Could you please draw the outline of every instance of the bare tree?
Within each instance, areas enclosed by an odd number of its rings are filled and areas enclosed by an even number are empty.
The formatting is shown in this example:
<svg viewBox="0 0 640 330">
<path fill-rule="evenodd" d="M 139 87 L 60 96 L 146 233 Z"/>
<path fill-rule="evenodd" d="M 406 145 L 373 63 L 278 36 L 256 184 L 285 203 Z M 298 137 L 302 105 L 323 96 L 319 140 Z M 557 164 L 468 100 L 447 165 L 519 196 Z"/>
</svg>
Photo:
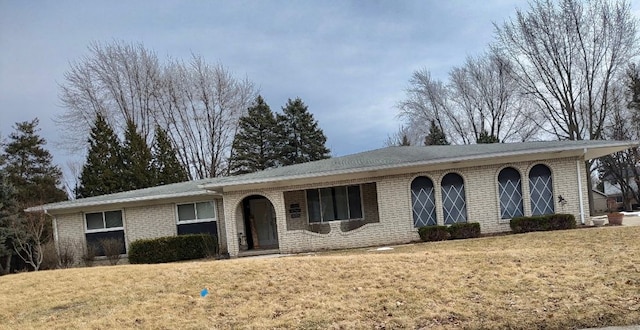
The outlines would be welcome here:
<svg viewBox="0 0 640 330">
<path fill-rule="evenodd" d="M 613 99 L 619 106 L 613 107 L 605 123 L 604 138 L 616 140 L 640 140 L 640 115 L 638 111 L 640 94 L 640 69 L 635 65 L 630 65 L 626 74 L 626 94 L 619 90 L 623 89 L 621 82 L 614 91 L 618 91 Z M 601 178 L 613 181 L 619 186 L 623 198 L 625 209 L 631 211 L 631 200 L 640 201 L 640 169 L 638 165 L 640 161 L 640 151 L 637 146 L 598 159 L 597 166 Z"/>
<path fill-rule="evenodd" d="M 524 141 L 532 137 L 535 131 L 529 121 L 526 112 L 526 103 L 521 96 L 518 86 L 512 76 L 513 67 L 510 61 L 496 53 L 490 53 L 475 57 L 468 57 L 464 65 L 460 67 L 454 67 L 450 73 L 450 97 L 453 103 L 457 105 L 454 109 L 457 118 L 464 118 L 465 125 L 456 127 L 458 135 L 462 137 L 464 141 L 474 142 L 478 140 L 483 132 L 504 142 L 513 141 Z"/>
<path fill-rule="evenodd" d="M 255 86 L 247 79 L 236 79 L 223 65 L 208 66 L 201 57 L 194 56 L 189 64 L 179 61 L 173 61 L 165 70 L 165 88 L 162 94 L 164 99 L 158 119 L 163 127 L 167 127 L 170 136 L 177 148 L 178 156 L 182 163 L 188 166 L 192 178 L 214 177 L 227 174 L 227 161 L 231 151 L 231 145 L 237 129 L 239 118 L 244 114 L 256 95 Z"/>
<path fill-rule="evenodd" d="M 126 121 L 132 121 L 141 132 L 143 137 L 148 138 L 154 126 L 159 93 L 162 84 L 160 64 L 156 55 L 141 44 L 129 44 L 122 42 L 114 42 L 106 44 L 93 43 L 88 47 L 89 55 L 84 57 L 81 61 L 71 64 L 71 68 L 65 74 L 65 83 L 60 86 L 62 105 L 68 110 L 56 120 L 66 128 L 65 145 L 71 149 L 85 147 L 87 134 L 95 118 L 95 113 L 101 113 L 115 129 L 124 129 Z"/>
<path fill-rule="evenodd" d="M 521 96 L 518 86 L 512 76 L 512 65 L 507 59 L 496 54 L 489 53 L 476 57 L 469 57 L 463 66 L 453 68 L 450 72 L 448 84 L 433 79 L 426 69 L 416 71 L 411 78 L 406 99 L 398 104 L 400 115 L 405 120 L 409 130 L 419 131 L 422 136 L 427 135 L 431 119 L 455 143 L 469 144 L 477 141 L 483 132 L 506 142 L 529 140 L 537 133 L 528 116 L 525 100 Z"/>
<path fill-rule="evenodd" d="M 225 175 L 232 142 L 239 118 L 255 96 L 255 86 L 247 79 L 238 79 L 221 65 L 210 66 L 200 57 L 194 56 L 188 64 L 175 60 L 162 64 L 154 53 L 140 44 L 129 44 L 118 41 L 106 44 L 94 43 L 89 46 L 89 54 L 71 65 L 65 76 L 65 81 L 60 85 L 61 93 L 60 98 L 66 111 L 55 119 L 64 127 L 63 132 L 68 132 L 63 138 L 62 145 L 71 151 L 85 150 L 89 130 L 95 119 L 97 113 L 101 113 L 117 134 L 122 135 L 128 121 L 133 122 L 150 144 L 153 128 L 157 124 L 166 129 L 172 142 L 178 151 L 178 157 L 192 179 Z"/>
<path fill-rule="evenodd" d="M 528 11 L 518 10 L 515 19 L 506 22 L 501 26 L 496 26 L 497 41 L 493 49 L 511 60 L 515 65 L 514 76 L 520 86 L 533 101 L 541 117 L 538 126 L 562 140 L 594 140 L 602 138 L 606 119 L 616 102 L 611 102 L 614 84 L 623 71 L 625 66 L 637 52 L 637 21 L 631 14 L 629 2 L 623 1 L 597 0 L 584 1 L 574 0 L 559 0 L 557 5 L 550 0 L 533 0 Z M 592 214 L 593 199 L 591 181 L 587 183 Z M 595 169 L 591 160 L 584 166 L 591 171 Z"/>
<path fill-rule="evenodd" d="M 589 1 L 561 0 L 556 4 L 550 0 L 533 0 L 528 11 L 517 10 L 516 18 L 496 27 L 497 42 L 493 48 L 514 63 L 514 77 L 525 93 L 533 99 L 542 116 L 539 126 L 560 139 L 578 140 L 602 138 L 605 121 L 611 107 L 610 97 L 612 85 L 630 60 L 637 53 L 636 20 L 631 14 L 629 3 L 624 1 L 594 0 Z"/>
<path fill-rule="evenodd" d="M 48 234 L 47 228 L 50 228 L 50 220 L 44 212 L 31 212 L 24 213 L 19 217 L 14 219 L 11 223 L 11 228 L 13 233 L 12 242 L 16 255 L 22 259 L 27 264 L 33 267 L 34 271 L 38 271 L 43 260 L 45 246 L 50 238 Z"/>
<path fill-rule="evenodd" d="M 385 139 L 384 145 L 388 147 L 393 146 L 404 146 L 417 145 L 416 140 L 413 133 L 408 128 L 404 126 L 400 126 L 398 130 L 391 135 L 388 135 L 386 141 Z"/>
</svg>

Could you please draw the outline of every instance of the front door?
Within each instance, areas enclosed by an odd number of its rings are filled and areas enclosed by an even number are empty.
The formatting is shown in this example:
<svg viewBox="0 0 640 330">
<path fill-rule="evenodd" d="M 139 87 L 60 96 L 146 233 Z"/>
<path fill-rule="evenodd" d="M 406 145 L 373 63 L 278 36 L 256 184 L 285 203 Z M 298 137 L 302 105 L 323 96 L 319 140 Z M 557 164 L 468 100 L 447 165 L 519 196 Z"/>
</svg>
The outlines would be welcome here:
<svg viewBox="0 0 640 330">
<path fill-rule="evenodd" d="M 277 248 L 278 246 L 277 228 L 276 224 L 274 211 L 272 206 L 268 199 L 264 198 L 257 199 L 253 199 L 249 200 L 250 217 L 253 217 L 253 226 L 256 232 L 252 236 L 254 241 L 253 243 L 254 247 L 265 248 Z M 257 243 L 255 241 L 257 237 Z"/>
</svg>

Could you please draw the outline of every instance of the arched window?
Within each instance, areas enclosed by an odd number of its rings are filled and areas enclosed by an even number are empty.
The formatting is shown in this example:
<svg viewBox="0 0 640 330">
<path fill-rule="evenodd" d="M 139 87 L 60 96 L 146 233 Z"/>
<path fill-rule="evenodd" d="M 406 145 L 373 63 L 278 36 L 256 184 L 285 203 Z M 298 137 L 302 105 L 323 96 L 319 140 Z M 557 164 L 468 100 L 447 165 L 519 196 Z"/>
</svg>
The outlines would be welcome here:
<svg viewBox="0 0 640 330">
<path fill-rule="evenodd" d="M 414 179 L 411 184 L 412 204 L 414 227 L 428 226 L 437 224 L 436 218 L 434 188 L 432 180 L 426 177 L 421 176 Z"/>
<path fill-rule="evenodd" d="M 551 172 L 547 166 L 540 164 L 536 165 L 530 170 L 529 175 L 530 200 L 531 204 L 532 215 L 554 214 L 553 186 Z"/>
<path fill-rule="evenodd" d="M 458 223 L 467 221 L 467 216 L 464 183 L 463 179 L 460 175 L 453 173 L 449 173 L 443 177 L 441 184 L 443 208 L 444 222 L 446 224 Z"/>
<path fill-rule="evenodd" d="M 511 167 L 508 167 L 501 170 L 498 176 L 499 190 L 499 196 L 501 216 L 502 219 L 510 219 L 514 217 L 524 216 L 521 183 L 521 175 L 517 170 Z"/>
</svg>

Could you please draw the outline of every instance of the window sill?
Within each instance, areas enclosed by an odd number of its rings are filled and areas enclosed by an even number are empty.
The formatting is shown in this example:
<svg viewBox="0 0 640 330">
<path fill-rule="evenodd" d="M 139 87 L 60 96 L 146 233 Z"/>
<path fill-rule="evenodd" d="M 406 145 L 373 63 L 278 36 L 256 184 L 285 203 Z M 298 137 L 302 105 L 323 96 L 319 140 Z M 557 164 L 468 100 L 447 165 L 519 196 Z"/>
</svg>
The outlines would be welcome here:
<svg viewBox="0 0 640 330">
<path fill-rule="evenodd" d="M 186 224 L 200 223 L 207 222 L 215 222 L 216 220 L 216 218 L 212 218 L 208 219 L 203 219 L 191 220 L 179 221 L 178 220 L 177 225 Z"/>
</svg>

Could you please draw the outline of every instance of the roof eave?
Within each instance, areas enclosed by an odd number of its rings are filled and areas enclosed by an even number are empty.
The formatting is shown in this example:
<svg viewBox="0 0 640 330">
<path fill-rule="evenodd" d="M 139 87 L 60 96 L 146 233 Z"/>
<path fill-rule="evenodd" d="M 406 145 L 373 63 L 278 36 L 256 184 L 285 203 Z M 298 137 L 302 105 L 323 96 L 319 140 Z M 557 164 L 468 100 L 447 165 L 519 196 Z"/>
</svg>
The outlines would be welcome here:
<svg viewBox="0 0 640 330">
<path fill-rule="evenodd" d="M 198 186 L 204 189 L 220 192 L 227 190 L 237 190 L 238 187 L 246 186 L 261 185 L 278 182 L 289 182 L 298 180 L 311 179 L 323 177 L 335 177 L 352 174 L 377 172 L 394 169 L 405 169 L 410 172 L 412 168 L 448 164 L 457 164 L 462 162 L 488 160 L 492 163 L 504 163 L 504 158 L 516 157 L 526 155 L 557 154 L 556 156 L 548 158 L 582 157 L 586 160 L 597 158 L 619 151 L 638 146 L 638 142 L 626 143 L 617 141 L 608 144 L 591 147 L 580 146 L 568 147 L 564 146 L 560 147 L 543 148 L 536 150 L 525 150 L 488 154 L 455 157 L 443 159 L 430 160 L 401 164 L 386 165 L 366 167 L 352 169 L 320 172 L 309 174 L 302 174 L 283 177 L 268 178 L 242 182 L 231 182 L 217 184 L 213 183 L 205 184 Z M 604 149 L 597 152 L 592 149 Z"/>
<path fill-rule="evenodd" d="M 25 209 L 26 212 L 38 212 L 65 213 L 60 211 L 72 211 L 86 208 L 120 204 L 121 205 L 150 201 L 156 201 L 174 199 L 186 197 L 196 197 L 206 195 L 219 195 L 221 194 L 208 190 L 203 190 L 201 191 L 188 192 L 182 193 L 166 194 L 135 197 L 107 200 L 83 202 L 75 202 L 71 204 L 63 205 L 57 205 L 53 204 L 36 206 Z"/>
</svg>

